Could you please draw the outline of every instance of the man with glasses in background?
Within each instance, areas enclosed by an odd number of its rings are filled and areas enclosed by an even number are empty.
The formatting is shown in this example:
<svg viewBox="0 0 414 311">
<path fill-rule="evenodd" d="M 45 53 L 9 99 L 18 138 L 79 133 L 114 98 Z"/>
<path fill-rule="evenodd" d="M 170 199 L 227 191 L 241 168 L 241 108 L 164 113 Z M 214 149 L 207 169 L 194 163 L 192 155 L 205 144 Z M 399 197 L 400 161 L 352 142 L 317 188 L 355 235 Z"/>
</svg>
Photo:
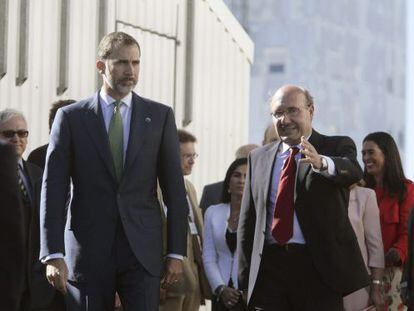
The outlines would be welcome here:
<svg viewBox="0 0 414 311">
<path fill-rule="evenodd" d="M 24 311 L 28 310 L 32 311 L 37 310 L 63 310 L 63 298 L 56 293 L 56 291 L 48 282 L 45 275 L 45 266 L 38 260 L 39 254 L 40 239 L 39 234 L 39 214 L 40 190 L 42 170 L 34 164 L 25 161 L 22 157 L 27 145 L 29 132 L 27 128 L 27 123 L 23 114 L 17 110 L 7 109 L 0 112 L 0 138 L 6 141 L 15 147 L 17 159 L 17 164 L 16 171 L 18 182 L 19 193 L 23 206 L 22 220 L 24 225 L 24 236 L 26 240 L 25 246 L 27 255 L 25 267 L 22 305 L 20 310 Z"/>
<path fill-rule="evenodd" d="M 184 178 L 188 204 L 189 206 L 187 244 L 187 257 L 183 259 L 183 276 L 181 280 L 166 288 L 161 288 L 161 298 L 159 311 L 194 311 L 199 310 L 200 304 L 204 304 L 206 298 L 211 298 L 211 291 L 205 275 L 202 260 L 202 246 L 203 222 L 202 215 L 197 203 L 197 195 L 194 186 L 188 179 Z M 187 131 L 181 129 L 177 131 L 180 145 L 181 167 L 184 177 L 189 176 L 192 172 L 193 166 L 198 155 L 195 151 L 196 137 Z M 164 232 L 166 232 L 166 222 L 164 217 Z M 163 213 L 166 215 L 167 209 L 164 205 Z"/>
</svg>

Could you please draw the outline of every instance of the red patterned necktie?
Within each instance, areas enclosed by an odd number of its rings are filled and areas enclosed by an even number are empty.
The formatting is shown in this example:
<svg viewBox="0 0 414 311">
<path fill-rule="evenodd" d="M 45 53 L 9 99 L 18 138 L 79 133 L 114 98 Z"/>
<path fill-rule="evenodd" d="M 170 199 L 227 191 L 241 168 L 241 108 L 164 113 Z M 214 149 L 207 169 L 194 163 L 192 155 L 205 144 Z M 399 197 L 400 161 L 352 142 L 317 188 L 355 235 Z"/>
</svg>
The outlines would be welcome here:
<svg viewBox="0 0 414 311">
<path fill-rule="evenodd" d="M 275 210 L 272 227 L 272 235 L 279 244 L 283 245 L 287 243 L 293 234 L 294 197 L 294 190 L 297 164 L 296 166 L 295 156 L 299 150 L 297 147 L 291 147 L 289 157 L 285 162 L 281 172 L 275 203 Z"/>
</svg>

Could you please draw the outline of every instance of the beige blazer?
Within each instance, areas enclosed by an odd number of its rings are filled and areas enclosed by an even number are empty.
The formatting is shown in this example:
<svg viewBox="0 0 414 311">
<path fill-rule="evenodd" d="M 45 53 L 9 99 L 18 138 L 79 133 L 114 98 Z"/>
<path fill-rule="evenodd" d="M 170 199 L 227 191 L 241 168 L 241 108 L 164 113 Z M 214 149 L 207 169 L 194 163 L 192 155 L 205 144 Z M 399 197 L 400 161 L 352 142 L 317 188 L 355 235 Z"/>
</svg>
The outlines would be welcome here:
<svg viewBox="0 0 414 311">
<path fill-rule="evenodd" d="M 380 268 L 384 268 L 384 255 L 378 207 L 375 192 L 371 189 L 360 187 L 358 186 L 351 189 L 349 201 L 348 214 L 351 224 L 355 232 L 363 258 L 369 273 L 369 267 Z"/>
<path fill-rule="evenodd" d="M 191 234 L 190 229 L 188 229 L 187 240 L 187 257 L 184 258 L 183 263 L 183 278 L 168 289 L 167 296 L 173 296 L 184 295 L 189 292 L 193 291 L 195 287 L 199 287 L 201 292 L 201 299 L 207 299 L 211 297 L 211 290 L 210 288 L 202 266 L 202 258 L 201 251 L 195 250 L 193 237 Z M 203 242 L 203 220 L 201 210 L 198 206 L 198 202 L 196 192 L 194 187 L 190 181 L 186 179 L 184 179 L 186 191 L 190 202 L 194 217 L 194 221 L 198 232 L 200 244 Z M 158 197 L 160 201 L 162 220 L 163 218 L 164 255 L 167 254 L 166 244 L 167 238 L 167 224 L 164 210 L 164 206 L 161 192 L 158 190 Z M 202 250 L 202 243 L 200 247 Z"/>
</svg>

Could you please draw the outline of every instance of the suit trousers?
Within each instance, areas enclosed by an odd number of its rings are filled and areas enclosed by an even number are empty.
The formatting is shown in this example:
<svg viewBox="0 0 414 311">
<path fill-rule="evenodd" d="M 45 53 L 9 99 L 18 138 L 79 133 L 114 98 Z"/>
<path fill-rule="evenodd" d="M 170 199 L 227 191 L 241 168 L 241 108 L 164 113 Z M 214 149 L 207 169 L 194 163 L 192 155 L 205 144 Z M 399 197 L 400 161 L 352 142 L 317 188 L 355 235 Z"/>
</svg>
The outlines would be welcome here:
<svg viewBox="0 0 414 311">
<path fill-rule="evenodd" d="M 68 281 L 68 293 L 66 296 L 67 311 L 114 311 L 115 292 L 118 292 L 124 311 L 158 311 L 160 281 L 160 277 L 151 275 L 138 261 L 132 251 L 124 231 L 121 223 L 119 222 L 115 241 L 112 254 L 108 261 L 108 265 L 102 268 L 100 276 L 91 277 L 83 282 Z"/>
<path fill-rule="evenodd" d="M 261 267 L 260 265 L 258 276 L 249 305 L 249 310 L 284 311 L 330 311 L 343 310 L 342 303 L 342 295 L 326 286 L 321 280 L 318 272 L 314 266 L 308 249 L 306 245 L 292 243 L 282 246 L 275 244 L 269 245 L 265 245 L 262 256 Z"/>
</svg>

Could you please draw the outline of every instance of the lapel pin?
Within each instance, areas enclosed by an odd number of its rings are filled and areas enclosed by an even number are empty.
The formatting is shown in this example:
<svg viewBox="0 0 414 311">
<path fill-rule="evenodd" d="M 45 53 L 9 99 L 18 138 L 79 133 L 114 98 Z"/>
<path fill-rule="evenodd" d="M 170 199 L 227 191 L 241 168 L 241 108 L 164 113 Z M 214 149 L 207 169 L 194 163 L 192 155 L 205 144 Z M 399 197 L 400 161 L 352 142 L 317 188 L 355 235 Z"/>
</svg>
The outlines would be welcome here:
<svg viewBox="0 0 414 311">
<path fill-rule="evenodd" d="M 145 120 L 146 123 L 150 123 L 151 122 L 151 118 L 150 117 L 146 117 Z"/>
</svg>

